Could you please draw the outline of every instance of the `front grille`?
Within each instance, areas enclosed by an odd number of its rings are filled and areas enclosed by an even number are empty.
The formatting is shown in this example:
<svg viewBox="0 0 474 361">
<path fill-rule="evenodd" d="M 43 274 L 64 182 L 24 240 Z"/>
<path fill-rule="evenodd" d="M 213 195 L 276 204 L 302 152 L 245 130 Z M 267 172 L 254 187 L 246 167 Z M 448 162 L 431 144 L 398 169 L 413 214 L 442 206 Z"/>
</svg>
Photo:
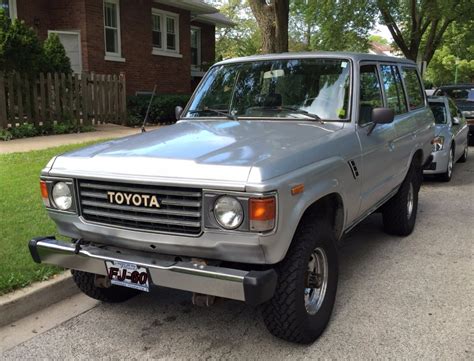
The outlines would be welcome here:
<svg viewBox="0 0 474 361">
<path fill-rule="evenodd" d="M 152 231 L 195 235 L 201 233 L 201 205 L 202 193 L 201 189 L 178 187 L 171 187 L 137 184 L 127 184 L 112 182 L 85 180 L 78 180 L 79 194 L 81 213 L 85 220 L 115 226 Z M 132 202 L 119 204 L 110 202 L 108 192 L 117 192 L 150 196 L 154 195 L 158 200 L 160 206 L 151 208 L 143 205 L 135 206 Z"/>
</svg>

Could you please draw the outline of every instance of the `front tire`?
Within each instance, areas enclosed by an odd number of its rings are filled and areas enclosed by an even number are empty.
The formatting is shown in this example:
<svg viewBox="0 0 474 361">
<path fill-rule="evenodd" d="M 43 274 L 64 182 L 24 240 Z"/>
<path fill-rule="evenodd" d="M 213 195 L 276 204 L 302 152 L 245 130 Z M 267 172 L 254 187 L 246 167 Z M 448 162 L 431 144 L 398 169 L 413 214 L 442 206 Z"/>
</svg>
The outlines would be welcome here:
<svg viewBox="0 0 474 361">
<path fill-rule="evenodd" d="M 469 147 L 467 143 L 466 146 L 464 150 L 463 154 L 459 160 L 457 161 L 460 163 L 465 163 L 467 161 L 468 155 L 468 151 Z"/>
<path fill-rule="evenodd" d="M 420 186 L 416 168 L 412 165 L 406 177 L 395 196 L 384 205 L 382 210 L 384 228 L 385 232 L 393 235 L 406 236 L 412 233 L 415 225 L 418 205 L 418 195 Z"/>
<path fill-rule="evenodd" d="M 455 153 L 454 148 L 451 148 L 448 161 L 446 172 L 442 173 L 439 177 L 440 180 L 444 182 L 448 182 L 451 180 L 454 166 L 454 161 Z"/>
<path fill-rule="evenodd" d="M 109 287 L 98 287 L 96 284 L 96 275 L 94 274 L 75 270 L 71 270 L 74 282 L 83 293 L 92 298 L 101 301 L 109 303 L 120 303 L 126 301 L 140 293 L 140 291 L 124 287 L 112 285 Z"/>
<path fill-rule="evenodd" d="M 298 228 L 285 258 L 279 265 L 277 269 L 279 277 L 275 293 L 272 299 L 263 305 L 263 318 L 267 328 L 274 336 L 292 342 L 306 344 L 314 342 L 324 331 L 329 321 L 335 300 L 338 278 L 338 259 L 333 232 L 325 220 L 315 220 L 314 222 L 304 221 Z"/>
</svg>

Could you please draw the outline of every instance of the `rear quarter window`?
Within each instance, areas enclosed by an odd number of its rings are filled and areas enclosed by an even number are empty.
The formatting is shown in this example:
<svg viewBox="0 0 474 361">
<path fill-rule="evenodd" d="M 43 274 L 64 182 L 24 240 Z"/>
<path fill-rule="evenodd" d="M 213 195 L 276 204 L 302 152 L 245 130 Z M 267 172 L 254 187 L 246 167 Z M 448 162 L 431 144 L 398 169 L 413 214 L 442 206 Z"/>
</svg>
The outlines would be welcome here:
<svg viewBox="0 0 474 361">
<path fill-rule="evenodd" d="M 412 110 L 423 107 L 425 104 L 425 98 L 423 90 L 418 75 L 416 68 L 402 67 L 402 74 L 405 85 L 406 90 L 409 104 L 409 109 Z"/>
</svg>

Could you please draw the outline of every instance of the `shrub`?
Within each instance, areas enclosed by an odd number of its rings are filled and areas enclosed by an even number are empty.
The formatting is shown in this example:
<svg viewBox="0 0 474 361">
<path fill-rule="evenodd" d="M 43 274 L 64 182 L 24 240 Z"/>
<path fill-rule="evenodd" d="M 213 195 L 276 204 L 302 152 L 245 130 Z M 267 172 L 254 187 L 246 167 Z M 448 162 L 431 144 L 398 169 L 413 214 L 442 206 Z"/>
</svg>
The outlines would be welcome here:
<svg viewBox="0 0 474 361">
<path fill-rule="evenodd" d="M 70 60 L 67 56 L 64 48 L 59 39 L 58 35 L 53 33 L 54 34 L 50 34 L 43 44 L 43 54 L 42 58 L 41 71 L 46 73 L 49 72 L 71 73 L 72 71 L 71 67 Z"/>
<path fill-rule="evenodd" d="M 42 57 L 42 49 L 41 44 L 35 32 L 22 21 L 16 19 L 12 21 L 8 18 L 2 9 L 0 12 L 0 70 L 8 73 L 14 71 L 25 73 L 34 74 L 39 70 Z"/>
<path fill-rule="evenodd" d="M 19 138 L 32 137 L 40 134 L 37 128 L 32 124 L 28 123 L 23 123 L 25 124 L 22 124 L 17 127 L 9 129 L 9 131 L 11 134 L 13 139 Z"/>
<path fill-rule="evenodd" d="M 177 105 L 184 107 L 190 98 L 190 95 L 172 94 L 163 94 L 154 96 L 147 121 L 148 124 L 164 123 L 172 123 L 176 121 L 175 116 L 175 108 Z M 135 125 L 141 125 L 145 117 L 150 99 L 151 96 L 140 95 L 138 96 L 133 96 L 129 97 L 127 102 L 128 116 L 128 125 L 132 126 Z"/>
<path fill-rule="evenodd" d="M 41 126 L 36 126 L 32 124 L 26 123 L 14 128 L 4 129 L 0 129 L 0 140 L 5 141 L 13 139 L 23 138 L 44 135 L 62 134 L 81 133 L 94 131 L 96 129 L 92 126 L 88 126 L 80 125 L 78 126 L 72 121 L 66 118 L 60 123 L 56 123 L 48 122 Z"/>
</svg>

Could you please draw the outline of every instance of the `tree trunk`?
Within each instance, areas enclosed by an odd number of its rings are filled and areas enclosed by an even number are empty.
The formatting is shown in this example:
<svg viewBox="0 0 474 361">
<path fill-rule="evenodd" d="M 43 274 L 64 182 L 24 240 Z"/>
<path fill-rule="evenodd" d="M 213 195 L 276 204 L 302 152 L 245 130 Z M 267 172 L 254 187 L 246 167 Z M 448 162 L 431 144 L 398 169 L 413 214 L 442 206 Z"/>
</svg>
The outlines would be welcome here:
<svg viewBox="0 0 474 361">
<path fill-rule="evenodd" d="M 249 4 L 256 19 L 261 32 L 262 40 L 262 53 L 269 53 L 288 52 L 288 30 L 289 0 L 273 0 L 268 3 L 264 0 L 249 0 Z"/>
</svg>

